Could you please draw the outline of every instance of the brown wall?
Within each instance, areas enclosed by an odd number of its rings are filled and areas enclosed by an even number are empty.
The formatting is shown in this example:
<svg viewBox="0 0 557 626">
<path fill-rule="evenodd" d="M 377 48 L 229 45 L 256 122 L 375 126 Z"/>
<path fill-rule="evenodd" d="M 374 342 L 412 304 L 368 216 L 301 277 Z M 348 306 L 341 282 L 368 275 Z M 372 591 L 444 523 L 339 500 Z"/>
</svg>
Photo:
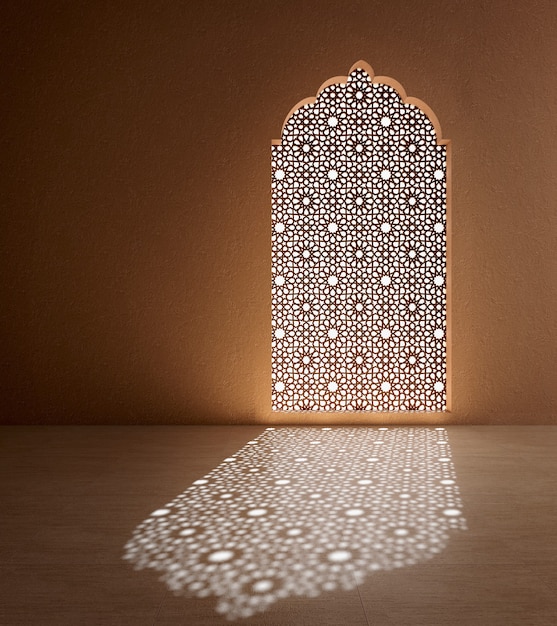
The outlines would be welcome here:
<svg viewBox="0 0 557 626">
<path fill-rule="evenodd" d="M 1 420 L 5 423 L 193 423 L 266 421 L 270 419 L 270 140 L 278 137 L 284 117 L 297 101 L 313 94 L 325 79 L 346 73 L 355 60 L 366 59 L 378 74 L 395 77 L 411 94 L 432 106 L 453 149 L 453 412 L 444 418 L 450 423 L 557 423 L 557 79 L 557 4 L 552 0 L 488 0 L 248 1 L 244 0 L 172 2 L 137 0 L 133 2 L 12 2 L 0 20 L 2 55 L 3 157 L 11 156 L 2 168 L 2 268 L 3 272 Z"/>
</svg>

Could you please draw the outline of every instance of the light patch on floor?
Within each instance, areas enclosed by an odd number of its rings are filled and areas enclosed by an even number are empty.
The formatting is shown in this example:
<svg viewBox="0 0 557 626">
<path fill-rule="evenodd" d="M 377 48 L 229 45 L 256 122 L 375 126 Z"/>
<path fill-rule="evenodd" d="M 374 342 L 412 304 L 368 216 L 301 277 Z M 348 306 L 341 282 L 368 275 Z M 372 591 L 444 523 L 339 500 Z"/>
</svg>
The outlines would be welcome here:
<svg viewBox="0 0 557 626">
<path fill-rule="evenodd" d="M 466 529 L 446 429 L 429 427 L 394 427 L 390 428 L 342 427 L 335 428 L 287 427 L 269 428 L 171 501 L 158 509 L 137 527 L 125 547 L 125 557 L 138 569 L 153 568 L 162 573 L 162 579 L 173 592 L 217 599 L 216 612 L 230 619 L 248 617 L 264 610 L 276 601 L 292 596 L 312 597 L 328 591 L 353 589 L 374 572 L 415 565 L 443 551 L 452 533 Z"/>
</svg>

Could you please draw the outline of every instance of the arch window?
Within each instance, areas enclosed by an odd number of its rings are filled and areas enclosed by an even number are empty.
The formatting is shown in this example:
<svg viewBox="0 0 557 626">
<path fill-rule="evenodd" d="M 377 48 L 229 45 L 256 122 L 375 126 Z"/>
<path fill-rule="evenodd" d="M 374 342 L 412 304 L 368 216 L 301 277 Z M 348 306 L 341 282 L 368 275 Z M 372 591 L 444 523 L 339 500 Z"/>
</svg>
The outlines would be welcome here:
<svg viewBox="0 0 557 626">
<path fill-rule="evenodd" d="M 407 98 L 403 88 L 393 79 L 374 76 L 371 67 L 359 61 L 346 77 L 325 82 L 317 97 L 300 102 L 287 117 L 280 139 L 272 144 L 272 409 L 278 411 L 441 411 L 447 409 L 447 243 L 448 141 L 442 139 L 436 116 L 421 100 Z"/>
</svg>

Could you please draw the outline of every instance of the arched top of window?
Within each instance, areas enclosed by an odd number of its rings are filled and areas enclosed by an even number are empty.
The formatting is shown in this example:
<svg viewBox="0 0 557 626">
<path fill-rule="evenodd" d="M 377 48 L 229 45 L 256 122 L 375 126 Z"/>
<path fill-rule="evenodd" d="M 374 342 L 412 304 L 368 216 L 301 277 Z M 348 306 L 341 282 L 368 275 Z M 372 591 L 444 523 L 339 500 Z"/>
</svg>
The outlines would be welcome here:
<svg viewBox="0 0 557 626">
<path fill-rule="evenodd" d="M 403 86 L 393 78 L 385 76 L 375 76 L 374 71 L 367 62 L 360 60 L 350 68 L 348 76 L 336 76 L 324 82 L 318 90 L 316 96 L 303 99 L 292 108 L 286 117 L 281 132 L 283 140 L 289 124 L 295 124 L 298 117 L 303 116 L 316 106 L 326 105 L 331 106 L 338 95 L 345 91 L 356 100 L 360 99 L 360 107 L 363 108 L 370 105 L 370 98 L 375 90 L 380 90 L 382 85 L 391 93 L 393 97 L 398 96 L 400 104 L 408 108 L 416 108 L 422 113 L 421 117 L 431 124 L 438 145 L 445 145 L 450 142 L 442 137 L 442 131 L 438 118 L 430 107 L 423 101 L 417 98 L 408 96 Z M 281 145 L 282 139 L 276 139 L 272 141 L 272 145 Z"/>
</svg>

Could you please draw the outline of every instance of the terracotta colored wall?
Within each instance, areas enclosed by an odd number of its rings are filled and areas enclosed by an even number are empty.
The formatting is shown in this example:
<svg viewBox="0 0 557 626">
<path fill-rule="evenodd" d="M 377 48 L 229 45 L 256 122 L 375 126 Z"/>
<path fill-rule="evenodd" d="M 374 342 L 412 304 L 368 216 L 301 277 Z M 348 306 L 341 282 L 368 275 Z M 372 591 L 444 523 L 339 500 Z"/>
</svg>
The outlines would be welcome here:
<svg viewBox="0 0 557 626">
<path fill-rule="evenodd" d="M 264 421 L 270 419 L 270 193 L 269 148 L 290 108 L 330 77 L 343 74 L 362 57 L 381 75 L 391 76 L 432 107 L 453 144 L 453 414 L 429 418 L 454 423 L 557 423 L 557 184 L 557 4 L 553 0 L 373 1 L 228 1 L 166 2 L 137 0 L 133 3 L 101 2 L 4 3 L 1 16 L 3 133 L 2 200 L 2 269 L 3 273 L 1 418 L 4 423 L 194 423 Z"/>
</svg>

